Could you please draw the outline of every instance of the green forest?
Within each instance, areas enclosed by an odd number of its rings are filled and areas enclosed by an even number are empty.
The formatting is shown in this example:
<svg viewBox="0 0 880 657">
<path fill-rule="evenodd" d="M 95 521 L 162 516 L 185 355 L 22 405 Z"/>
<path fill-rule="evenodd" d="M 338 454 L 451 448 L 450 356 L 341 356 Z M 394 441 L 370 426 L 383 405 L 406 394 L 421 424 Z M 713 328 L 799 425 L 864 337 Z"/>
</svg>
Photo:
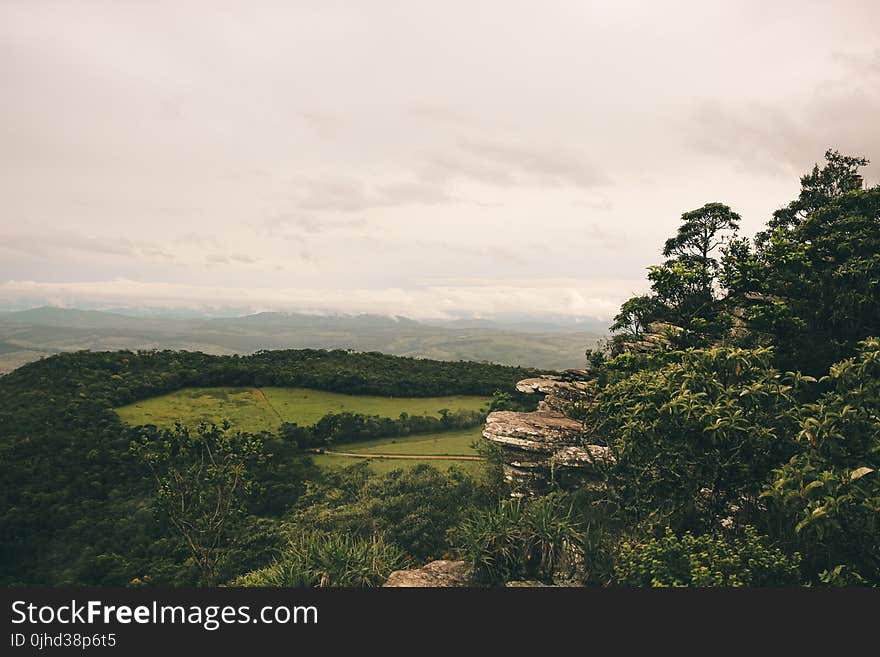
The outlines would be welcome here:
<svg viewBox="0 0 880 657">
<path fill-rule="evenodd" d="M 740 234 L 740 215 L 725 203 L 713 202 L 682 214 L 677 232 L 661 246 L 662 260 L 647 271 L 651 292 L 625 301 L 613 322 L 610 340 L 585 352 L 591 396 L 565 410 L 583 423 L 583 443 L 607 446 L 614 457 L 598 465 L 598 478 L 578 487 L 552 485 L 540 495 L 518 495 L 502 477 L 500 455 L 482 443 L 480 467 L 438 469 L 426 464 L 376 473 L 364 462 L 345 468 L 318 467 L 310 451 L 348 442 L 477 427 L 486 414 L 463 410 L 431 416 L 330 413 L 309 424 L 284 423 L 277 429 L 249 433 L 222 421 L 135 426 L 123 423 L 114 409 L 188 388 L 297 388 L 382 397 L 491 396 L 488 410 L 533 410 L 538 399 L 515 392 L 516 381 L 538 374 L 534 370 L 473 362 L 444 362 L 338 350 L 263 351 L 250 356 L 218 356 L 176 351 L 70 352 L 30 363 L 0 378 L 0 460 L 2 467 L 0 584 L 308 586 L 378 586 L 394 571 L 443 558 L 464 560 L 474 585 L 496 586 L 515 581 L 574 586 L 878 586 L 880 577 L 880 187 L 866 188 L 859 171 L 868 161 L 829 150 L 823 163 L 801 177 L 799 196 L 775 212 L 755 237 Z"/>
</svg>

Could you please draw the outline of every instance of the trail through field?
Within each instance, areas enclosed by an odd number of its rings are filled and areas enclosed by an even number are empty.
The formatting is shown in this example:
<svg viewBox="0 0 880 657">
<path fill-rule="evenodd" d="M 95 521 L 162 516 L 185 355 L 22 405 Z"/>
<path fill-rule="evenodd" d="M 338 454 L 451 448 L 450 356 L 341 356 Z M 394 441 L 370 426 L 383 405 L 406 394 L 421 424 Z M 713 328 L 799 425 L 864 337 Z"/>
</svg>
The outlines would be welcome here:
<svg viewBox="0 0 880 657">
<path fill-rule="evenodd" d="M 446 460 L 469 461 L 481 461 L 486 460 L 482 457 L 478 456 L 454 455 L 410 455 L 343 452 L 326 450 L 312 449 L 312 453 L 358 458 L 372 459 L 376 458 L 398 460 Z"/>
<path fill-rule="evenodd" d="M 284 419 L 278 411 L 267 398 L 263 391 L 259 387 L 254 389 L 256 395 L 261 401 L 265 402 L 268 407 L 278 418 L 284 424 Z"/>
</svg>

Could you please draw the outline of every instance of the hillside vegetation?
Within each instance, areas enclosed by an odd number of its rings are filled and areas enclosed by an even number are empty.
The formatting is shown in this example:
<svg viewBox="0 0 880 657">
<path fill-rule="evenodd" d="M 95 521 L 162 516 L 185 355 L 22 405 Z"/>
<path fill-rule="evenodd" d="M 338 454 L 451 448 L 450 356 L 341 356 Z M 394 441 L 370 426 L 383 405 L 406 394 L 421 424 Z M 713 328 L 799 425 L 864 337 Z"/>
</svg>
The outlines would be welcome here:
<svg viewBox="0 0 880 657">
<path fill-rule="evenodd" d="M 63 354 L 26 365 L 0 378 L 0 457 L 3 463 L 0 508 L 0 579 L 4 583 L 84 584 L 207 583 L 228 579 L 265 562 L 283 540 L 282 532 L 306 491 L 330 485 L 324 470 L 315 467 L 305 447 L 347 439 L 388 436 L 473 426 L 484 415 L 482 411 L 388 418 L 351 413 L 325 414 L 313 427 L 286 423 L 275 433 L 241 433 L 212 426 L 176 429 L 126 426 L 113 409 L 187 388 L 297 388 L 371 397 L 364 408 L 375 408 L 375 398 L 408 397 L 412 406 L 435 410 L 436 398 L 454 396 L 479 406 L 497 390 L 508 390 L 532 370 L 467 362 L 442 362 L 345 351 L 304 350 L 260 353 L 247 357 L 210 355 L 188 352 L 83 352 Z M 235 489 L 228 524 L 220 528 L 226 550 L 209 571 L 188 549 L 186 538 L 175 529 L 175 519 L 166 514 L 150 466 L 161 461 L 165 444 L 174 448 L 174 467 L 196 467 L 184 455 L 210 444 L 217 448 L 213 453 L 234 469 L 238 461 L 250 464 L 246 487 Z M 198 482 L 208 482 L 226 472 L 219 464 L 213 472 L 199 471 Z M 144 461 L 139 445 L 155 451 Z M 368 472 L 370 466 L 364 462 L 355 471 Z"/>
</svg>

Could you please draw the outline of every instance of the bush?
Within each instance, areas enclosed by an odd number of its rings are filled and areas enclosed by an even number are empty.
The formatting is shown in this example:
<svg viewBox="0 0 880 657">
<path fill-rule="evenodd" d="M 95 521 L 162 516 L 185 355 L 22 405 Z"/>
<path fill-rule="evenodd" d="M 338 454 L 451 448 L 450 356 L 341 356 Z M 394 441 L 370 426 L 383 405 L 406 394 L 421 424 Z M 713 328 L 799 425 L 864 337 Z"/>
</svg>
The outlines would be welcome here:
<svg viewBox="0 0 880 657">
<path fill-rule="evenodd" d="M 370 473 L 367 463 L 363 462 L 344 470 L 326 474 L 324 484 L 311 486 L 296 515 L 298 525 L 323 531 L 355 535 L 366 538 L 380 533 L 387 542 L 396 544 L 410 557 L 419 562 L 440 558 L 450 550 L 447 533 L 460 522 L 464 508 L 486 504 L 486 496 L 472 477 L 456 467 L 444 472 L 424 464 L 408 470 L 398 469 L 380 476 Z"/>
<path fill-rule="evenodd" d="M 402 552 L 394 545 L 386 542 L 380 534 L 366 539 L 361 537 L 311 531 L 302 531 L 293 536 L 279 557 L 268 567 L 243 575 L 232 582 L 232 586 L 249 587 L 365 587 L 381 585 L 391 572 L 403 566 L 405 562 Z"/>
<path fill-rule="evenodd" d="M 693 536 L 690 532 L 678 537 L 668 528 L 664 537 L 641 543 L 623 542 L 614 571 L 619 584 L 630 586 L 653 587 L 687 587 L 794 586 L 799 584 L 799 553 L 789 556 L 780 550 L 769 546 L 765 537 L 760 536 L 754 528 L 747 527 L 742 538 L 727 539 L 716 535 Z"/>
<path fill-rule="evenodd" d="M 795 451 L 797 399 L 811 379 L 794 375 L 783 376 L 769 365 L 772 353 L 769 349 L 747 350 L 717 348 L 670 353 L 666 364 L 656 369 L 645 369 L 603 388 L 587 411 L 586 424 L 594 440 L 605 441 L 616 455 L 616 464 L 608 474 L 609 495 L 629 524 L 643 523 L 660 527 L 671 526 L 676 530 L 710 530 L 731 514 L 731 508 L 754 508 L 760 491 L 772 468 L 781 466 Z"/>
<path fill-rule="evenodd" d="M 762 496 L 767 507 L 768 525 L 775 527 L 783 539 L 804 554 L 808 571 L 813 581 L 833 585 L 880 581 L 880 408 L 880 340 L 873 338 L 862 342 L 858 355 L 832 366 L 826 380 L 831 389 L 815 403 L 803 406 L 800 411 L 799 451 L 786 463 L 776 470 Z"/>
<path fill-rule="evenodd" d="M 472 513 L 463 520 L 456 532 L 461 556 L 471 565 L 476 580 L 482 583 L 495 584 L 518 579 L 536 579 L 547 582 L 560 575 L 569 576 L 573 575 L 582 559 L 584 536 L 581 525 L 573 516 L 571 505 L 563 496 L 552 494 L 527 503 L 519 499 L 502 500 L 496 508 Z"/>
</svg>

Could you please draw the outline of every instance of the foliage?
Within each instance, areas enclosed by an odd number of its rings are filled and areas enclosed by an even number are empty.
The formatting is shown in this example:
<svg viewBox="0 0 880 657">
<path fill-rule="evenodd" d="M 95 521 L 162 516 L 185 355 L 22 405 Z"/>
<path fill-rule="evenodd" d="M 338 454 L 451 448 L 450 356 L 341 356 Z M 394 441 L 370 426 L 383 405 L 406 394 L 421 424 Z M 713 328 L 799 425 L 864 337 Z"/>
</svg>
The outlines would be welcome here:
<svg viewBox="0 0 880 657">
<path fill-rule="evenodd" d="M 646 295 L 642 295 L 631 298 L 623 303 L 610 328 L 611 332 L 620 333 L 631 339 L 637 339 L 641 337 L 658 311 L 656 298 Z"/>
<path fill-rule="evenodd" d="M 574 516 L 570 500 L 558 494 L 551 494 L 528 502 L 518 498 L 501 500 L 496 507 L 470 513 L 457 528 L 456 535 L 460 553 L 473 569 L 475 579 L 481 583 L 494 584 L 519 579 L 536 579 L 550 583 L 557 576 L 573 575 L 582 557 L 585 535 L 581 525 Z"/>
<path fill-rule="evenodd" d="M 763 241 L 778 228 L 787 229 L 796 227 L 812 214 L 835 199 L 847 193 L 860 190 L 863 183 L 862 178 L 858 172 L 859 168 L 869 164 L 869 160 L 862 157 L 844 156 L 836 150 L 829 149 L 824 154 L 825 164 L 821 169 L 817 163 L 811 172 L 801 177 L 801 188 L 798 198 L 783 208 L 776 211 L 768 224 L 768 231 L 758 234 L 758 242 Z"/>
<path fill-rule="evenodd" d="M 778 360 L 780 366 L 818 374 L 837 361 L 853 354 L 859 341 L 880 334 L 880 217 L 880 187 L 863 191 L 851 191 L 834 197 L 789 228 L 778 227 L 756 243 L 754 251 L 740 246 L 728 254 L 724 267 L 730 291 L 727 304 L 742 307 L 749 330 L 744 339 L 757 343 L 775 344 Z"/>
<path fill-rule="evenodd" d="M 531 370 L 480 363 L 455 363 L 342 351 L 290 350 L 243 356 L 216 356 L 193 352 L 82 352 L 62 354 L 31 363 L 0 377 L 0 523 L 0 584 L 102 584 L 125 585 L 134 580 L 159 585 L 194 585 L 200 574 L 189 561 L 191 551 L 166 515 L 153 514 L 151 504 L 156 488 L 147 466 L 130 451 L 130 444 L 141 432 L 124 426 L 112 408 L 186 387 L 251 386 L 275 385 L 387 396 L 491 395 L 497 389 L 512 389 L 515 382 L 535 373 Z M 295 444 L 277 435 L 259 437 L 263 463 L 250 471 L 253 476 L 243 521 L 218 569 L 222 578 L 238 574 L 233 558 L 249 569 L 274 544 L 279 515 L 291 512 L 308 481 L 322 476 Z M 245 527 L 260 525 L 260 539 L 249 556 L 242 552 L 250 540 Z"/>
<path fill-rule="evenodd" d="M 724 204 L 713 202 L 705 205 L 698 209 L 684 213 L 676 235 L 666 241 L 662 254 L 669 259 L 668 263 L 687 265 L 689 269 L 695 273 L 699 283 L 699 292 L 704 296 L 712 298 L 712 284 L 718 268 L 718 261 L 711 255 L 724 244 L 729 232 L 734 232 L 739 228 L 740 216 Z"/>
<path fill-rule="evenodd" d="M 783 376 L 770 366 L 771 354 L 769 349 L 746 350 L 717 348 L 708 350 L 691 350 L 668 355 L 667 364 L 657 369 L 643 369 L 601 390 L 588 410 L 586 421 L 595 440 L 604 440 L 612 448 L 617 463 L 606 473 L 610 496 L 630 522 L 692 529 L 712 527 L 731 513 L 731 508 L 753 504 L 769 471 L 784 462 L 794 451 L 795 411 L 798 393 L 810 380 L 795 375 Z"/>
<path fill-rule="evenodd" d="M 628 586 L 673 587 L 693 586 L 697 587 L 794 586 L 799 583 L 799 554 L 787 555 L 779 549 L 770 546 L 766 537 L 760 536 L 753 527 L 745 527 L 742 537 L 730 538 L 709 534 L 698 536 L 685 532 L 680 538 L 669 528 L 663 537 L 640 542 L 626 542 L 622 544 L 615 568 L 617 583 Z"/>
<path fill-rule="evenodd" d="M 411 416 L 403 412 L 397 419 L 375 416 L 368 416 L 352 413 L 328 413 L 312 426 L 301 427 L 293 423 L 281 424 L 280 435 L 302 447 L 322 447 L 345 443 L 366 441 L 380 438 L 458 430 L 475 427 L 482 424 L 486 416 L 484 412 L 461 409 L 454 412 L 444 408 L 440 410 L 440 416 Z"/>
<path fill-rule="evenodd" d="M 234 524 L 244 510 L 245 500 L 251 489 L 251 469 L 260 463 L 261 446 L 253 435 L 228 432 L 228 425 L 221 426 L 201 424 L 195 433 L 180 425 L 173 430 L 152 431 L 150 426 L 132 445 L 132 449 L 149 467 L 157 487 L 157 505 L 185 540 L 200 574 L 200 584 L 213 586 L 217 581 L 217 566 L 230 542 L 235 530 Z"/>
<path fill-rule="evenodd" d="M 858 355 L 833 366 L 830 372 L 831 389 L 816 402 L 804 406 L 799 413 L 798 453 L 776 470 L 763 495 L 773 524 L 782 536 L 806 555 L 812 572 L 825 572 L 825 582 L 880 582 L 880 431 L 880 339 L 870 339 L 863 343 Z"/>
<path fill-rule="evenodd" d="M 385 581 L 391 572 L 404 566 L 406 561 L 400 549 L 392 543 L 386 542 L 380 534 L 366 538 L 344 534 L 298 529 L 293 531 L 288 543 L 276 560 L 265 568 L 248 573 L 234 580 L 231 585 L 242 587 L 363 587 L 376 586 Z"/>
<path fill-rule="evenodd" d="M 302 500 L 295 519 L 302 526 L 365 537 L 381 533 L 387 541 L 396 545 L 405 553 L 416 560 L 423 561 L 439 558 L 449 551 L 448 531 L 460 521 L 464 509 L 486 504 L 489 498 L 473 479 L 455 467 L 446 473 L 424 464 L 409 470 L 399 469 L 380 477 L 370 475 L 365 462 L 338 472 L 328 473 L 323 484 L 313 484 Z"/>
</svg>

